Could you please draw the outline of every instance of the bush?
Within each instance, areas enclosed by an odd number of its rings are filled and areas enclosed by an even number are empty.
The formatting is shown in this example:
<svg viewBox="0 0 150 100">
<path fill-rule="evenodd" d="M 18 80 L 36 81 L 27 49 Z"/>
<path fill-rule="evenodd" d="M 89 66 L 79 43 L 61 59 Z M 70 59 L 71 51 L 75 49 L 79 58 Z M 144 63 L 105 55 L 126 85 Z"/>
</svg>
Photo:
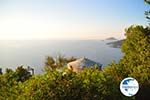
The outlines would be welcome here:
<svg viewBox="0 0 150 100">
<path fill-rule="evenodd" d="M 117 82 L 116 84 L 116 80 L 112 80 L 112 78 L 108 76 L 107 76 L 102 72 L 96 69 L 85 69 L 84 71 L 80 73 L 66 72 L 60 72 L 62 73 L 55 71 L 47 72 L 46 74 L 33 77 L 27 81 L 25 82 L 20 86 L 21 90 L 23 90 L 21 95 L 17 98 L 24 98 L 30 100 L 42 99 L 45 100 L 49 99 L 58 100 L 102 100 L 115 100 L 117 99 L 126 100 L 127 98 L 121 95 L 121 94 L 118 87 L 119 87 Z"/>
</svg>

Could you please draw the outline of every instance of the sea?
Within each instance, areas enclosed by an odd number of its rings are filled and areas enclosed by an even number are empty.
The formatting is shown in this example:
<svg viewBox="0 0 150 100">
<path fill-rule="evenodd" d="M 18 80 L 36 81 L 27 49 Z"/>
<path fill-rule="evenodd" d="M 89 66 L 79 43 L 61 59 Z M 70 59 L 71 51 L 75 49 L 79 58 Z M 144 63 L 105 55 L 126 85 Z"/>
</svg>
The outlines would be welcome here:
<svg viewBox="0 0 150 100">
<path fill-rule="evenodd" d="M 33 68 L 34 68 L 36 74 L 37 73 L 38 74 L 43 72 L 44 64 L 46 60 L 46 57 L 49 56 L 57 57 L 58 55 L 62 55 L 66 57 L 73 57 L 71 56 L 78 58 L 85 57 L 97 62 L 101 63 L 103 66 L 104 67 L 111 63 L 113 61 L 114 61 L 118 62 L 123 55 L 123 54 L 120 49 L 121 48 L 113 48 L 106 44 L 107 43 L 112 41 L 104 40 L 0 40 L 0 68 L 2 68 L 3 72 L 4 72 L 6 68 L 10 68 L 14 70 L 19 66 L 23 65 L 25 67 L 29 66 Z"/>
</svg>

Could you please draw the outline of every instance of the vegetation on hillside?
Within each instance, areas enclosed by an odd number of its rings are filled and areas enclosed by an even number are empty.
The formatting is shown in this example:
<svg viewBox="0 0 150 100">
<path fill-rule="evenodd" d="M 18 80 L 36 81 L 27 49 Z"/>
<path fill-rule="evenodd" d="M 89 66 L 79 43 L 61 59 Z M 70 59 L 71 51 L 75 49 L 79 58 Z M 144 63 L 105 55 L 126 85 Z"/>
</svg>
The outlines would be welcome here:
<svg viewBox="0 0 150 100">
<path fill-rule="evenodd" d="M 130 26 L 126 31 L 126 39 L 123 44 L 122 49 L 123 54 L 124 52 L 124 56 L 119 63 L 113 63 L 105 67 L 106 68 L 102 71 L 93 68 L 85 69 L 81 73 L 76 73 L 66 70 L 59 72 L 54 69 L 64 66 L 68 61 L 64 58 L 59 56 L 56 61 L 53 57 L 47 57 L 45 64 L 46 68 L 45 73 L 39 75 L 35 75 L 31 76 L 31 74 L 27 72 L 27 70 L 23 68 L 23 66 L 18 67 L 15 71 L 8 68 L 4 74 L 0 75 L 0 100 L 42 100 L 98 100 L 148 100 L 150 97 L 149 92 L 150 94 L 150 51 L 149 53 L 150 47 L 150 30 L 148 27 L 144 28 L 143 26 Z M 134 77 L 138 81 L 140 86 L 140 90 L 137 95 L 129 98 L 124 96 L 119 89 L 119 85 L 121 80 L 129 76 Z M 74 60 L 72 57 L 69 61 Z"/>
</svg>

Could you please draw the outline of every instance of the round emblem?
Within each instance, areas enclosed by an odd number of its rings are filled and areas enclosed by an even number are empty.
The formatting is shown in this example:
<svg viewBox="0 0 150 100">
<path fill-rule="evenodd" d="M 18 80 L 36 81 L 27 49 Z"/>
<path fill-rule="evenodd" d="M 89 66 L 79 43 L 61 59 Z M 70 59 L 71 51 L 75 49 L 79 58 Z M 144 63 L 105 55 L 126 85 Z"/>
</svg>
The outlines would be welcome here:
<svg viewBox="0 0 150 100">
<path fill-rule="evenodd" d="M 135 81 L 137 80 L 131 77 L 129 77 L 124 79 L 123 79 L 120 84 L 120 89 L 123 95 L 124 94 L 126 96 L 130 97 L 135 95 L 138 91 L 139 89 L 139 85 L 137 81 Z"/>
</svg>

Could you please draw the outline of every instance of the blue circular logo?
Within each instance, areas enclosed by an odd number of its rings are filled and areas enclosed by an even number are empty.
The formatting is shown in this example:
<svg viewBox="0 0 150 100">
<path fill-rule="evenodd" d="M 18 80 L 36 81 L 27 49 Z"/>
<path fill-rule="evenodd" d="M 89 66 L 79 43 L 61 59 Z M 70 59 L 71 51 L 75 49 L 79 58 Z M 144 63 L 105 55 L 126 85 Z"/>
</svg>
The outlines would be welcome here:
<svg viewBox="0 0 150 100">
<path fill-rule="evenodd" d="M 138 91 L 139 89 L 139 85 L 137 81 L 135 81 L 137 80 L 131 77 L 129 77 L 124 79 L 123 79 L 120 84 L 120 90 L 122 93 L 123 94 L 126 96 L 130 97 L 135 95 Z"/>
</svg>

